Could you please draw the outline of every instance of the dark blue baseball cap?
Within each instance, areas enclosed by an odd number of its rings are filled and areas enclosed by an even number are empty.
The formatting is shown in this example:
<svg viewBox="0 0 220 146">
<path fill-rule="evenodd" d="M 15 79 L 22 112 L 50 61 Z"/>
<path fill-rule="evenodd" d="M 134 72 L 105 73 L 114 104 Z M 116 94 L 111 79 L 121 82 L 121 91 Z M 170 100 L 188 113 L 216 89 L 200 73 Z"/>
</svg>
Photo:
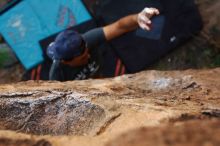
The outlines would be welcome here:
<svg viewBox="0 0 220 146">
<path fill-rule="evenodd" d="M 47 49 L 47 55 L 53 60 L 70 60 L 77 56 L 81 55 L 84 52 L 85 48 L 85 44 L 83 39 L 81 35 L 75 31 L 71 30 L 64 30 L 64 31 L 58 34 L 54 42 L 50 43 L 50 44 Z"/>
</svg>

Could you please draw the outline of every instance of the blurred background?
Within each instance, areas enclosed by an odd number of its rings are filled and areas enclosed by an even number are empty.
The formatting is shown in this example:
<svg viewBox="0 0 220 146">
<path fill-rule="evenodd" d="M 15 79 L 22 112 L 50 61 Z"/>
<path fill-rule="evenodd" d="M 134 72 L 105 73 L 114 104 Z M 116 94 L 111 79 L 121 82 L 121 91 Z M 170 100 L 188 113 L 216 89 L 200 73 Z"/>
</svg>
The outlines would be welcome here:
<svg viewBox="0 0 220 146">
<path fill-rule="evenodd" d="M 92 28 L 94 22 L 90 22 L 96 15 L 98 7 L 100 4 L 98 0 L 86 0 L 82 1 L 78 0 L 66 0 L 62 1 L 58 0 L 53 1 L 49 0 L 40 1 L 38 0 L 1 0 L 0 3 L 0 74 L 0 84 L 11 83 L 21 81 L 23 75 L 44 61 L 44 56 L 41 54 L 45 46 L 44 42 L 50 41 L 46 38 L 64 29 L 89 21 L 88 26 Z M 220 13 L 218 13 L 218 9 L 220 9 L 220 0 L 195 0 L 196 3 L 200 12 L 204 25 L 202 31 L 197 35 L 195 35 L 185 42 L 168 53 L 165 54 L 146 67 L 146 69 L 163 70 L 174 70 L 197 69 L 203 69 L 219 67 L 220 63 Z M 13 28 L 16 28 L 21 22 L 13 20 L 20 17 L 17 12 L 24 13 L 23 18 L 24 19 L 30 18 L 25 23 L 25 28 L 20 27 L 20 31 L 25 32 L 34 32 L 24 39 L 11 29 L 7 33 L 9 23 L 13 23 Z M 71 11 L 77 9 L 77 15 L 71 16 Z M 54 17 L 62 17 L 63 14 L 64 20 L 58 20 Z M 102 4 L 108 3 L 111 0 L 103 0 Z M 70 6 L 74 2 L 75 2 L 73 7 L 67 8 L 64 6 Z M 45 8 L 51 7 L 52 4 L 54 6 L 50 10 Z M 58 10 L 61 14 L 52 13 Z M 51 23 L 54 19 L 58 24 Z M 47 14 L 47 19 L 41 16 Z M 37 44 L 37 42 L 41 41 L 44 40 L 41 44 Z M 68 20 L 64 17 L 68 14 Z M 44 12 L 40 11 L 44 8 Z M 38 51 L 40 47 L 42 51 Z M 63 24 L 59 23 L 63 21 Z"/>
</svg>

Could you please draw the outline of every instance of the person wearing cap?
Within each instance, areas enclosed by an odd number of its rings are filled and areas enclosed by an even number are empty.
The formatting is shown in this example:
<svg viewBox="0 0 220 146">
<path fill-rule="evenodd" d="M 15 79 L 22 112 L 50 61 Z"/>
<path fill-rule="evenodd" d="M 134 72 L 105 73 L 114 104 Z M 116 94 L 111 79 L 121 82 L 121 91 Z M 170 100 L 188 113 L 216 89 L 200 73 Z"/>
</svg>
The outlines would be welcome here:
<svg viewBox="0 0 220 146">
<path fill-rule="evenodd" d="M 52 80 L 66 81 L 69 80 L 80 80 L 90 78 L 98 74 L 101 64 L 99 59 L 100 55 L 96 49 L 99 45 L 103 43 L 111 40 L 133 30 L 139 27 L 149 32 L 151 28 L 151 18 L 156 15 L 159 15 L 159 11 L 155 8 L 145 8 L 144 10 L 137 14 L 130 15 L 120 19 L 112 24 L 106 26 L 93 29 L 83 34 L 80 34 L 72 30 L 64 30 L 63 32 L 59 33 L 54 42 L 49 45 L 47 49 L 47 54 L 53 61 L 50 71 L 49 75 L 49 79 Z"/>
</svg>

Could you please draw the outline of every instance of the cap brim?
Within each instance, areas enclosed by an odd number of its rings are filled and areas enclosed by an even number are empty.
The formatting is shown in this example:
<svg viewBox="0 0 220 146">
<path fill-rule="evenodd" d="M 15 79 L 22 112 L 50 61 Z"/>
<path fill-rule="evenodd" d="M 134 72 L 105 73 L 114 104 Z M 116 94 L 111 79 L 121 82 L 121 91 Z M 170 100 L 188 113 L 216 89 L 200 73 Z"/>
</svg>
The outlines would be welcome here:
<svg viewBox="0 0 220 146">
<path fill-rule="evenodd" d="M 59 71 L 60 60 L 53 60 L 53 62 L 50 69 L 49 76 L 49 80 L 58 80 L 58 79 L 57 76 L 58 78 L 57 74 Z"/>
<path fill-rule="evenodd" d="M 47 56 L 52 60 L 56 59 L 55 58 L 56 51 L 55 44 L 53 41 L 52 43 L 50 43 L 47 49 Z"/>
</svg>

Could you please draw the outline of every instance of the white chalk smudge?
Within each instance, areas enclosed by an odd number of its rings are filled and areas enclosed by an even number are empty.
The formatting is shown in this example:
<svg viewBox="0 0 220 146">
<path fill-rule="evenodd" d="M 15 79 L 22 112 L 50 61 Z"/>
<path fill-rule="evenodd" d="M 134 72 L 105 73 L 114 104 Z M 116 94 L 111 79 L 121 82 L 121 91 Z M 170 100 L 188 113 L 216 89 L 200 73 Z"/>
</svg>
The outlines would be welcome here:
<svg viewBox="0 0 220 146">
<path fill-rule="evenodd" d="M 164 89 L 170 86 L 173 80 L 172 78 L 158 78 L 160 79 L 153 80 L 152 83 L 153 87 L 159 89 Z"/>
<path fill-rule="evenodd" d="M 10 20 L 9 18 L 8 25 L 8 26 L 13 28 L 17 30 L 19 33 L 21 37 L 25 37 L 27 30 L 25 26 L 24 26 L 22 22 L 24 21 L 22 21 L 23 19 L 23 15 L 17 15 L 13 16 Z"/>
</svg>

